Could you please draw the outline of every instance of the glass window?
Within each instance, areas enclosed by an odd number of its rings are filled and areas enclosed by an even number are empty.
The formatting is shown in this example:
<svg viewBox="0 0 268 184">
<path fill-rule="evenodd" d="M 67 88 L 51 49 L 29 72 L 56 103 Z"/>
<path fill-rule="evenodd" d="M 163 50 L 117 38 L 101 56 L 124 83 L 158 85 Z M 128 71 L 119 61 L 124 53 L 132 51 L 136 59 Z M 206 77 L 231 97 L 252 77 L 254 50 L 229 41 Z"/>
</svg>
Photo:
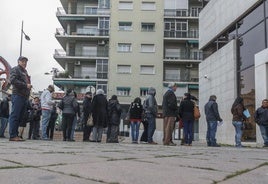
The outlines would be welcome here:
<svg viewBox="0 0 268 184">
<path fill-rule="evenodd" d="M 119 30 L 124 31 L 128 31 L 132 30 L 132 22 L 119 22 Z"/>
<path fill-rule="evenodd" d="M 156 6 L 155 2 L 142 2 L 141 9 L 144 10 L 156 10 Z"/>
<path fill-rule="evenodd" d="M 108 60 L 97 60 L 97 78 L 100 79 L 107 79 L 108 77 Z"/>
<path fill-rule="evenodd" d="M 155 52 L 155 45 L 153 44 L 141 44 L 141 52 L 150 53 Z"/>
<path fill-rule="evenodd" d="M 99 8 L 110 8 L 110 0 L 99 0 Z"/>
<path fill-rule="evenodd" d="M 121 10 L 132 10 L 133 8 L 133 2 L 129 1 L 119 1 L 119 4 L 118 9 Z"/>
<path fill-rule="evenodd" d="M 145 87 L 147 88 L 144 87 L 142 88 L 140 88 L 140 96 L 143 97 L 147 96 L 148 94 L 148 89 L 150 88 Z"/>
<path fill-rule="evenodd" d="M 155 74 L 155 71 L 154 66 L 145 65 L 141 65 L 140 68 L 140 73 L 143 74 Z"/>
<path fill-rule="evenodd" d="M 155 23 L 141 23 L 141 29 L 142 31 L 146 31 L 150 32 L 155 30 Z"/>
<path fill-rule="evenodd" d="M 165 71 L 165 81 L 180 81 L 180 69 L 178 68 L 166 68 Z"/>
<path fill-rule="evenodd" d="M 128 87 L 117 87 L 117 95 L 120 96 L 130 96 L 130 88 Z"/>
<path fill-rule="evenodd" d="M 131 73 L 131 65 L 117 65 L 117 73 Z"/>
<path fill-rule="evenodd" d="M 131 52 L 132 51 L 132 47 L 130 43 L 118 43 L 118 46 L 117 51 L 120 52 Z"/>
</svg>

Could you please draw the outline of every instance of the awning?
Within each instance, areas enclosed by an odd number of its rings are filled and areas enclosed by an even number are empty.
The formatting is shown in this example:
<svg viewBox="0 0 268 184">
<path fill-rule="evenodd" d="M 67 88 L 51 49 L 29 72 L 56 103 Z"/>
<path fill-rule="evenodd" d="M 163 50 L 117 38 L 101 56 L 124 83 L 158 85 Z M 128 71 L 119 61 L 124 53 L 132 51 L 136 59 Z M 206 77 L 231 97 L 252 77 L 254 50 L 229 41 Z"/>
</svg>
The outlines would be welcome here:
<svg viewBox="0 0 268 184">
<path fill-rule="evenodd" d="M 140 87 L 140 91 L 141 90 L 145 91 L 149 89 L 148 87 Z"/>
<path fill-rule="evenodd" d="M 54 84 L 57 85 L 62 85 L 60 86 L 65 85 L 72 85 L 83 86 L 87 86 L 94 85 L 92 86 L 96 85 L 96 82 L 90 81 L 83 81 L 67 80 L 54 80 Z"/>
<path fill-rule="evenodd" d="M 190 43 L 195 44 L 195 43 L 198 44 L 199 43 L 198 40 L 188 40 L 188 43 L 192 44 Z"/>
<path fill-rule="evenodd" d="M 199 89 L 199 88 L 198 84 L 189 84 L 188 87 L 188 89 Z"/>
</svg>

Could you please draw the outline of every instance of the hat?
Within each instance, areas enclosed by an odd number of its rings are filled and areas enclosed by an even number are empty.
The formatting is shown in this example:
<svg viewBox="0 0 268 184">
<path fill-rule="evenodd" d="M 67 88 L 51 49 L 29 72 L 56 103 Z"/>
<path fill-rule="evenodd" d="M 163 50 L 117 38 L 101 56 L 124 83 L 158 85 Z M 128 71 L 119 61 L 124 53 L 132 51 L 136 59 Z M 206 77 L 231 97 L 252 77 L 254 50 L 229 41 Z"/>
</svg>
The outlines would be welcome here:
<svg viewBox="0 0 268 184">
<path fill-rule="evenodd" d="M 175 84 L 177 83 L 172 82 L 171 81 L 168 85 L 169 88 L 171 88 L 177 85 Z"/>
<path fill-rule="evenodd" d="M 28 58 L 23 56 L 20 56 L 18 59 L 18 61 L 28 61 Z"/>
<path fill-rule="evenodd" d="M 92 92 L 88 91 L 90 92 L 86 92 L 85 95 L 92 95 Z"/>
</svg>

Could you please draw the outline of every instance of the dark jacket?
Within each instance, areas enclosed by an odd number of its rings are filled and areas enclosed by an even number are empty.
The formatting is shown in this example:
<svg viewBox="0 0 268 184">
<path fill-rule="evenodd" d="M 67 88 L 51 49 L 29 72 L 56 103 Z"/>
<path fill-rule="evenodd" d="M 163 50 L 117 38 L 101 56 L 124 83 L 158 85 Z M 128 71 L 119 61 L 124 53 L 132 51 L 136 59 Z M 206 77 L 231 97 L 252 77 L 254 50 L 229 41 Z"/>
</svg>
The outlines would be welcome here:
<svg viewBox="0 0 268 184">
<path fill-rule="evenodd" d="M 108 114 L 109 124 L 114 125 L 118 125 L 120 124 L 120 120 L 121 112 L 121 110 L 122 112 L 121 107 L 118 101 L 119 100 L 109 100 L 108 105 Z"/>
<path fill-rule="evenodd" d="M 233 115 L 232 121 L 240 121 L 240 122 L 244 120 L 245 119 L 246 119 L 243 113 L 244 109 L 245 109 L 243 105 L 242 104 L 238 104 L 232 108 L 231 111 L 231 112 Z"/>
<path fill-rule="evenodd" d="M 268 108 L 259 107 L 255 112 L 254 115 L 255 122 L 259 125 L 266 125 L 267 127 L 268 123 Z"/>
<path fill-rule="evenodd" d="M 1 101 L 0 106 L 0 117 L 9 118 L 9 101 L 7 97 L 2 100 L 4 101 Z"/>
<path fill-rule="evenodd" d="M 180 104 L 179 109 L 179 115 L 180 117 L 183 121 L 188 120 L 194 121 L 194 102 L 187 98 L 188 99 L 184 99 Z"/>
<path fill-rule="evenodd" d="M 78 105 L 76 98 L 72 95 L 68 95 L 64 96 L 62 100 L 63 106 L 62 113 L 65 114 L 71 114 L 75 115 L 78 111 L 78 107 L 79 103 Z"/>
<path fill-rule="evenodd" d="M 162 105 L 163 111 L 163 117 L 176 117 L 178 116 L 178 112 L 177 99 L 175 93 L 170 89 L 164 94 L 163 99 Z"/>
<path fill-rule="evenodd" d="M 148 95 L 145 100 L 143 106 L 143 108 L 145 112 L 146 113 L 152 114 L 155 118 L 157 116 L 158 108 L 158 107 L 155 97 L 156 92 L 155 88 L 151 88 L 153 87 L 149 88 L 148 93 Z"/>
<path fill-rule="evenodd" d="M 30 82 L 30 78 L 26 70 L 22 67 L 18 65 L 12 68 L 10 74 L 10 81 L 13 87 L 12 90 L 12 94 L 14 94 L 26 97 L 27 98 L 29 97 L 30 93 L 30 89 L 27 88 L 27 84 L 31 83 Z"/>
<path fill-rule="evenodd" d="M 205 108 L 205 113 L 207 122 L 208 121 L 222 121 L 222 120 L 219 114 L 218 110 L 218 106 L 215 100 L 211 99 L 210 98 L 209 102 L 207 102 L 204 108 Z"/>
<path fill-rule="evenodd" d="M 37 103 L 32 103 L 32 109 L 30 113 L 31 119 L 31 121 L 39 121 L 41 118 L 42 111 L 41 108 L 41 104 L 39 103 L 35 104 Z"/>
<path fill-rule="evenodd" d="M 94 126 L 101 127 L 107 127 L 108 119 L 108 103 L 105 96 L 102 94 L 98 94 L 94 96 L 92 102 L 92 114 Z"/>
<path fill-rule="evenodd" d="M 87 121 L 89 116 L 92 112 L 92 101 L 91 103 L 92 99 L 91 98 L 85 97 L 83 101 L 83 118 L 85 125 Z"/>
<path fill-rule="evenodd" d="M 132 102 L 130 106 L 129 114 L 130 116 L 130 120 L 136 119 L 134 120 L 140 120 L 141 122 L 142 118 L 143 108 L 141 104 L 142 103 L 138 103 Z"/>
</svg>

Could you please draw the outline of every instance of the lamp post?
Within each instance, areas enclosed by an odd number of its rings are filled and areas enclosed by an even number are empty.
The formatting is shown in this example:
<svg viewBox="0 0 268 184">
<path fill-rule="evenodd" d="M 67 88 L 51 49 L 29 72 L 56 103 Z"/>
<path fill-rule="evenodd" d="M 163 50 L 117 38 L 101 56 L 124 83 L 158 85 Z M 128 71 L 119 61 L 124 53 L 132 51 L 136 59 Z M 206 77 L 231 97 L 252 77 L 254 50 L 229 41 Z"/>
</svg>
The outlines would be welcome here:
<svg viewBox="0 0 268 184">
<path fill-rule="evenodd" d="M 22 48 L 23 40 L 23 36 L 24 34 L 25 39 L 29 41 L 30 39 L 30 37 L 26 34 L 25 33 L 23 29 L 23 20 L 22 22 L 21 31 L 21 35 L 20 48 L 20 56 L 22 56 Z"/>
</svg>

